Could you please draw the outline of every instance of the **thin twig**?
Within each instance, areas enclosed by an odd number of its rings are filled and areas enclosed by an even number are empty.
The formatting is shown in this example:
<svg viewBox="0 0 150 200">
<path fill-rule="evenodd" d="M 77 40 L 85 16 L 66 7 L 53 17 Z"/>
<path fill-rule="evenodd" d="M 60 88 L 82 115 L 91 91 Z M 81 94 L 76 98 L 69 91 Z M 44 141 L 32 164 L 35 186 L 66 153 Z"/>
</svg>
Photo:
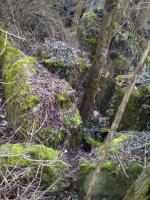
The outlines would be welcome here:
<svg viewBox="0 0 150 200">
<path fill-rule="evenodd" d="M 0 28 L 0 31 L 6 34 L 7 35 L 9 35 L 22 40 L 27 40 L 25 38 L 18 36 L 8 32 L 9 31 L 6 31 Z"/>
<path fill-rule="evenodd" d="M 2 56 L 4 53 L 6 49 L 7 41 L 8 35 L 6 33 L 4 44 L 3 50 L 0 52 L 0 56 Z"/>
</svg>

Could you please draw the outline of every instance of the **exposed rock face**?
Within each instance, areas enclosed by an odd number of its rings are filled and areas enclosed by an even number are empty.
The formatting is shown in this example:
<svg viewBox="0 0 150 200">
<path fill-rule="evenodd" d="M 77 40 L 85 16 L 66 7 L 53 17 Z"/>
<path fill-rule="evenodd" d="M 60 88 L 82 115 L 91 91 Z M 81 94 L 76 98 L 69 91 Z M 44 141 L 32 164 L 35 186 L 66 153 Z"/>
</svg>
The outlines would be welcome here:
<svg viewBox="0 0 150 200">
<path fill-rule="evenodd" d="M 60 78 L 65 80 L 70 83 L 73 88 L 77 91 L 81 91 L 83 87 L 83 84 L 86 79 L 87 75 L 87 72 L 91 66 L 90 62 L 88 58 L 88 54 L 77 49 L 73 48 L 68 44 L 61 41 L 55 41 L 53 42 L 49 41 L 45 41 L 45 42 L 41 47 L 37 49 L 37 53 L 42 61 L 49 71 L 50 71 L 55 74 L 59 75 Z"/>
<path fill-rule="evenodd" d="M 23 134 L 18 137 L 23 137 L 24 133 L 26 139 L 29 140 L 30 139 L 37 142 L 41 140 L 43 142 L 44 140 L 47 145 L 58 145 L 64 138 L 67 129 L 72 128 L 79 126 L 81 122 L 78 110 L 76 106 L 75 93 L 69 84 L 65 81 L 60 79 L 55 75 L 49 72 L 40 65 L 39 65 L 34 57 L 28 57 L 24 55 L 21 51 L 7 44 L 6 50 L 1 60 L 1 63 L 3 67 L 3 79 L 6 84 L 4 89 L 7 105 L 7 111 L 9 119 L 15 128 L 19 128 Z M 3 40 L 0 41 L 3 43 Z"/>
</svg>

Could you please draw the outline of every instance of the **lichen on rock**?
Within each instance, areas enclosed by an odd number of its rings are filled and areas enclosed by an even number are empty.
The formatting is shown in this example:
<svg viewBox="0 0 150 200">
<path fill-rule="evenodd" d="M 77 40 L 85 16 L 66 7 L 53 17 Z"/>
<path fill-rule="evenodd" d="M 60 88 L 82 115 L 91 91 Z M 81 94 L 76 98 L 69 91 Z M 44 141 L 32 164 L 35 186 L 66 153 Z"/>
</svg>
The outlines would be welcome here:
<svg viewBox="0 0 150 200">
<path fill-rule="evenodd" d="M 82 53 L 79 49 L 73 48 L 67 43 L 60 41 L 53 41 L 53 42 L 46 40 L 44 44 L 40 46 L 37 50 L 37 54 L 48 70 L 55 74 L 58 74 L 61 79 L 64 79 L 71 84 L 72 87 L 77 90 L 80 90 L 85 79 L 87 72 L 91 66 L 88 56 L 85 52 Z"/>
</svg>

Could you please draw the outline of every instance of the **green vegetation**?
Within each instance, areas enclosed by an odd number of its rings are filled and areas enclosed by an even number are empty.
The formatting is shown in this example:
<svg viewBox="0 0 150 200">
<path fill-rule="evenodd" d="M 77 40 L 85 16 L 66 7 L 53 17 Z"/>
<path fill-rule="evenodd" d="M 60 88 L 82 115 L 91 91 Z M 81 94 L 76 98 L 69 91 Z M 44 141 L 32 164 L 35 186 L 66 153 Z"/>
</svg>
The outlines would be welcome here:
<svg viewBox="0 0 150 200">
<path fill-rule="evenodd" d="M 91 27 L 96 25 L 96 14 L 93 12 L 86 12 L 88 13 L 84 13 L 83 17 L 86 17 L 87 19 L 87 24 L 90 28 Z"/>
<path fill-rule="evenodd" d="M 150 100 L 150 57 L 148 48 L 142 53 L 150 36 L 150 31 L 145 29 L 150 25 L 148 19 L 141 20 L 143 10 L 135 13 L 133 6 L 139 8 L 139 1 L 127 5 L 126 1 L 113 0 L 99 1 L 69 1 L 55 1 L 53 5 L 47 1 L 30 0 L 29 5 L 24 6 L 22 1 L 14 1 L 12 9 L 8 9 L 8 3 L 4 1 L 0 8 L 0 19 L 5 20 L 8 27 L 7 33 L 5 23 L 0 23 L 0 60 L 1 72 L 0 77 L 1 81 L 0 86 L 0 174 L 0 198 L 5 199 L 78 199 L 95 200 L 99 199 L 120 200 L 126 195 L 125 200 L 130 200 L 133 195 L 137 196 L 137 200 L 145 200 L 150 193 L 149 163 Z M 126 18 L 127 9 L 132 10 Z M 121 103 L 125 94 L 127 98 L 123 100 L 124 108 Z M 127 84 L 134 78 L 131 86 Z M 17 10 L 13 13 L 13 7 Z M 13 16 L 13 20 L 9 19 Z"/>
<path fill-rule="evenodd" d="M 90 163 L 87 161 L 85 161 L 81 163 L 80 166 L 79 172 L 80 176 L 84 176 L 88 174 L 93 170 L 95 169 L 96 165 L 95 163 Z"/>
<path fill-rule="evenodd" d="M 12 84 L 5 84 L 4 90 L 6 99 L 10 99 L 7 103 L 7 108 L 8 116 L 10 120 L 15 119 L 16 121 L 16 125 L 17 123 L 18 125 L 19 119 L 23 125 L 25 121 L 25 124 L 31 126 L 32 122 L 34 121 L 30 119 L 29 118 L 27 123 L 26 119 L 22 118 L 21 116 L 31 110 L 38 105 L 39 101 L 39 97 L 37 96 L 32 92 L 28 77 L 29 76 L 33 75 L 36 71 L 36 69 L 32 66 L 36 63 L 36 59 L 33 57 L 29 57 L 23 56 L 23 58 L 18 58 L 18 56 L 22 56 L 22 52 L 12 47 L 8 46 L 7 50 L 2 58 L 3 68 L 3 74 L 5 83 L 9 83 L 10 82 Z M 28 127 L 26 127 L 27 131 Z M 15 59 L 16 61 L 13 60 Z"/>
<path fill-rule="evenodd" d="M 95 163 L 91 163 L 87 161 L 82 161 L 84 162 L 81 162 L 80 166 L 79 173 L 81 177 L 84 176 L 88 175 L 89 173 L 93 171 L 96 167 L 96 164 Z M 106 171 L 104 170 L 108 171 L 113 172 L 116 168 L 115 164 L 113 162 L 107 161 L 106 161 L 103 166 L 103 170 Z"/>
<path fill-rule="evenodd" d="M 111 146 L 109 150 L 109 153 L 112 154 L 117 154 L 121 148 L 122 146 L 122 144 L 123 142 L 128 140 L 129 138 L 128 136 L 123 134 L 119 133 L 119 135 L 115 137 L 112 141 Z M 97 150 L 98 152 L 102 153 L 104 150 L 104 144 L 101 142 L 90 136 L 89 136 L 85 138 L 87 143 L 91 145 L 92 148 Z M 107 135 L 108 132 L 106 132 Z M 107 129 L 105 130 L 107 131 Z"/>
<path fill-rule="evenodd" d="M 66 127 L 70 127 L 72 125 L 79 126 L 81 123 L 81 119 L 79 113 L 80 112 L 76 109 L 74 104 L 69 100 L 68 94 L 64 93 L 62 94 L 60 94 L 56 95 L 56 99 L 57 99 L 60 105 L 63 110 L 73 109 L 74 111 L 74 112 L 73 116 L 67 115 L 66 113 L 65 118 L 65 123 Z"/>
<path fill-rule="evenodd" d="M 0 145 L 0 154 L 4 156 L 0 159 L 1 170 L 5 171 L 5 166 L 10 166 L 11 169 L 13 167 L 25 169 L 30 166 L 30 172 L 27 173 L 28 178 L 32 180 L 35 176 L 39 176 L 41 172 L 39 169 L 39 174 L 37 174 L 38 170 L 38 168 L 42 169 L 43 168 L 41 176 L 42 182 L 48 186 L 49 186 L 55 181 L 59 178 L 63 178 L 63 174 L 68 168 L 66 163 L 58 159 L 58 152 L 50 148 L 48 148 L 42 145 L 38 145 L 34 144 L 33 145 L 25 144 L 7 144 L 3 145 Z M 61 181 L 59 181 L 56 188 L 56 186 L 55 185 L 55 189 L 60 189 L 58 188 L 64 185 L 61 183 Z"/>
<path fill-rule="evenodd" d="M 35 57 L 30 57 L 26 56 L 19 50 L 13 47 L 7 42 L 5 53 L 1 56 L 1 62 L 3 66 L 3 75 L 5 83 L 11 83 L 9 84 L 5 84 L 4 87 L 5 96 L 7 101 L 7 108 L 8 118 L 15 128 L 21 127 L 23 129 L 21 133 L 17 133 L 19 138 L 25 141 L 28 141 L 30 137 L 30 132 L 34 132 L 31 134 L 36 134 L 36 137 L 42 141 L 44 141 L 44 145 L 56 147 L 64 140 L 64 131 L 65 127 L 69 128 L 73 125 L 78 126 L 81 124 L 80 116 L 75 104 L 70 98 L 68 94 L 68 91 L 54 94 L 54 99 L 53 97 L 54 104 L 57 104 L 57 112 L 61 112 L 63 117 L 59 119 L 62 125 L 61 127 L 56 129 L 49 123 L 46 125 L 42 125 L 43 121 L 41 114 L 41 109 L 42 101 L 41 97 L 37 95 L 31 83 L 32 78 L 35 74 L 38 78 L 37 74 L 39 73 L 38 64 Z M 70 111 L 71 116 L 67 114 L 69 109 Z M 5 39 L 1 39 L 0 42 L 3 43 Z M 66 115 L 68 117 L 68 121 L 66 124 Z M 52 112 L 49 109 L 48 112 Z"/>
<path fill-rule="evenodd" d="M 111 147 L 109 151 L 112 153 L 116 153 L 120 151 L 119 150 L 121 147 L 121 143 L 128 140 L 128 136 L 126 135 L 122 135 L 124 134 L 120 135 L 114 138 L 112 141 Z"/>
<path fill-rule="evenodd" d="M 79 68 L 81 72 L 85 71 L 90 69 L 91 65 L 86 63 L 84 59 L 82 57 L 78 57 L 77 60 L 79 63 Z"/>
</svg>

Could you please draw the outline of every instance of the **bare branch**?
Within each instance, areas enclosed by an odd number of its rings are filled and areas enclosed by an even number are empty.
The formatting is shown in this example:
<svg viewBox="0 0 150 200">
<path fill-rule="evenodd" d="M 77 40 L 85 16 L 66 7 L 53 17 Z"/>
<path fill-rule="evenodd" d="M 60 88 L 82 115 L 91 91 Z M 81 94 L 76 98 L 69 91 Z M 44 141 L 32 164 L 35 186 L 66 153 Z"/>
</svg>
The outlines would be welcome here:
<svg viewBox="0 0 150 200">
<path fill-rule="evenodd" d="M 22 40 L 26 40 L 26 39 L 21 37 L 8 32 L 9 31 L 6 31 L 0 28 L 0 31 L 6 34 L 7 35 L 9 35 Z"/>
</svg>

